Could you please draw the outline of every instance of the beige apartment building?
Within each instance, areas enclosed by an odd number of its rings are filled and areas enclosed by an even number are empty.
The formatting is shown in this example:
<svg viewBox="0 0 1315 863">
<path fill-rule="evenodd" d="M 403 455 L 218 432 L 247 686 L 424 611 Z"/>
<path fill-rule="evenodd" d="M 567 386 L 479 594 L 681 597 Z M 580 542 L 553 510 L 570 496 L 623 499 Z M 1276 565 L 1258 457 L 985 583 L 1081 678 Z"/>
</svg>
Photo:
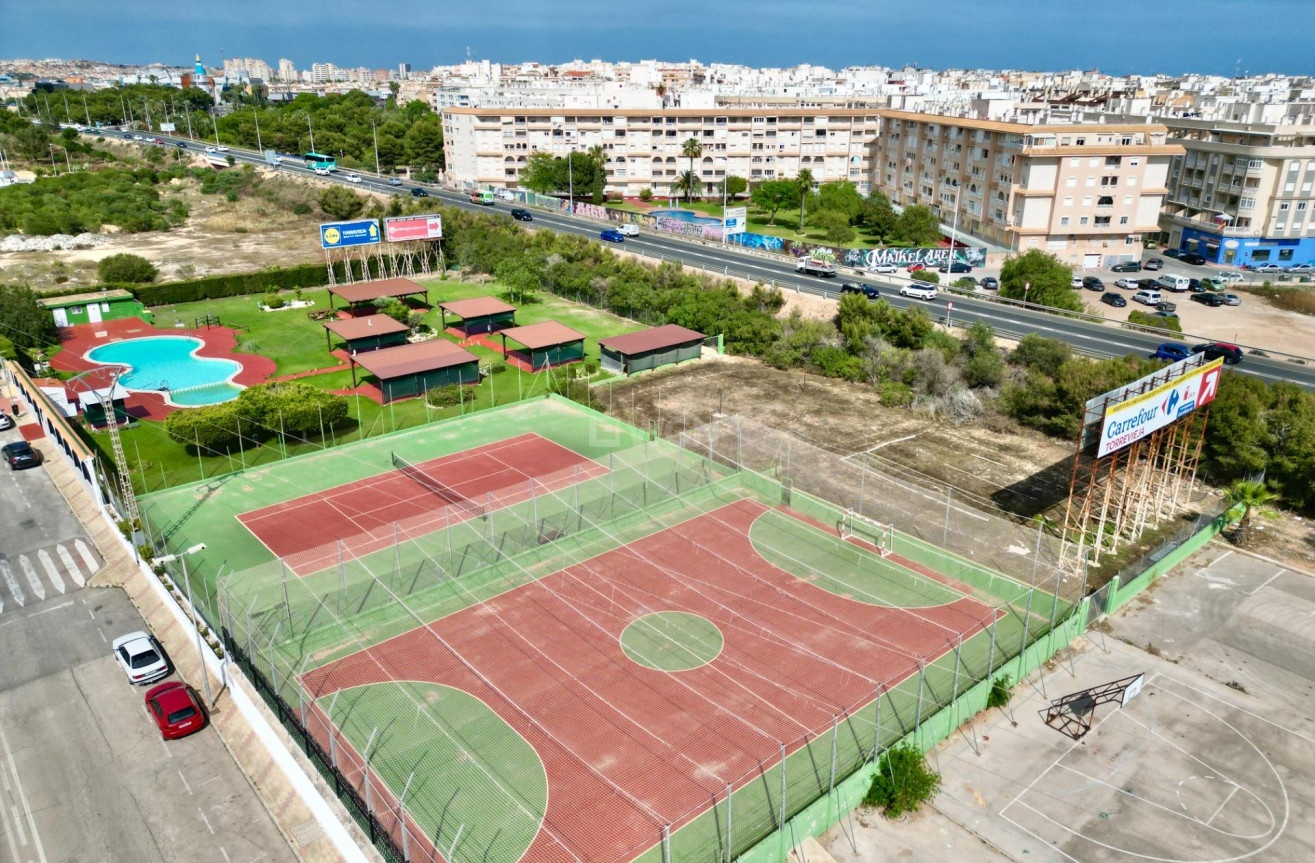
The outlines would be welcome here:
<svg viewBox="0 0 1315 863">
<path fill-rule="evenodd" d="M 443 112 L 448 182 L 458 186 L 516 187 L 530 152 L 541 151 L 559 155 L 602 147 L 607 159 L 608 191 L 635 197 L 644 187 L 663 198 L 689 163 L 681 148 L 692 137 L 704 146 L 693 167 L 705 184 L 715 184 L 729 174 L 756 181 L 793 177 L 808 168 L 817 182 L 850 180 L 862 195 L 883 190 L 897 207 L 922 203 L 934 207 L 948 232 L 956 222 L 961 241 L 1006 252 L 1040 248 L 1078 266 L 1093 266 L 1139 255 L 1143 237 L 1159 235 L 1158 222 L 1170 160 L 1184 150 L 1167 142 L 1165 126 L 1148 124 L 1057 126 L 985 121 L 876 109 L 756 108 L 752 109 L 596 110 L 447 108 Z"/>
</svg>

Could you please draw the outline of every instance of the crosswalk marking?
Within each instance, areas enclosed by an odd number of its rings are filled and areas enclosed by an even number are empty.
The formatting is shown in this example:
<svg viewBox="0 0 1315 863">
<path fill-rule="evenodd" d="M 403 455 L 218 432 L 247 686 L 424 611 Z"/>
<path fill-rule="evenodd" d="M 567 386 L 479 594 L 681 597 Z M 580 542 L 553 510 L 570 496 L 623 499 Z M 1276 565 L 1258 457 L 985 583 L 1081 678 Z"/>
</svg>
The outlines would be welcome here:
<svg viewBox="0 0 1315 863">
<path fill-rule="evenodd" d="M 61 594 L 66 593 L 65 583 L 51 556 L 47 550 L 43 549 L 38 551 L 38 559 L 44 569 L 49 580 L 54 588 Z"/>
<path fill-rule="evenodd" d="M 56 547 L 57 553 L 62 561 L 67 572 L 76 584 L 80 587 L 85 586 L 86 581 L 72 555 L 63 544 Z"/>
<path fill-rule="evenodd" d="M 95 575 L 99 568 L 97 561 L 81 538 L 74 540 L 74 545 L 79 555 L 86 566 L 88 573 L 88 578 Z"/>
<path fill-rule="evenodd" d="M 8 586 L 10 595 L 21 608 L 25 603 L 25 596 L 16 577 L 7 561 L 0 560 L 0 575 Z"/>
<path fill-rule="evenodd" d="M 33 594 L 40 600 L 46 599 L 46 593 L 44 585 L 40 580 L 30 559 L 25 553 L 19 556 L 19 562 L 25 576 Z"/>
</svg>

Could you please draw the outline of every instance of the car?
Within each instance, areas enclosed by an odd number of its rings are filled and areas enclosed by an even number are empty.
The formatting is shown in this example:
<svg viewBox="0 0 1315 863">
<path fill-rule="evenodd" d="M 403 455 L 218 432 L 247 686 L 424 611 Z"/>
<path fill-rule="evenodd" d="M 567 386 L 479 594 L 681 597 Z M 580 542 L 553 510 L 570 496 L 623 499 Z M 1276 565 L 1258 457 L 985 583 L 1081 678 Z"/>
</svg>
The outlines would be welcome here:
<svg viewBox="0 0 1315 863">
<path fill-rule="evenodd" d="M 1181 249 L 1172 248 L 1170 249 L 1166 249 L 1163 253 L 1164 257 L 1180 259 L 1184 253 Z"/>
<path fill-rule="evenodd" d="M 639 234 L 639 226 L 634 223 L 621 223 L 615 229 L 625 236 L 629 237 L 638 236 Z"/>
<path fill-rule="evenodd" d="M 905 268 L 907 273 L 913 273 L 927 269 L 926 264 L 914 262 L 914 263 L 910 264 Z"/>
<path fill-rule="evenodd" d="M 143 141 L 144 137 L 139 134 L 135 134 L 132 136 L 132 140 L 137 141 Z"/>
<path fill-rule="evenodd" d="M 529 211 L 522 208 L 514 208 L 509 212 L 512 218 L 519 221 L 532 221 L 533 219 L 532 215 Z"/>
<path fill-rule="evenodd" d="M 901 287 L 898 294 L 902 297 L 914 298 L 929 301 L 935 301 L 937 294 L 937 289 L 935 285 L 924 283 L 918 283 Z"/>
<path fill-rule="evenodd" d="M 153 143 L 157 145 L 164 145 L 165 143 L 164 139 L 160 138 L 155 138 Z"/>
<path fill-rule="evenodd" d="M 219 145 L 217 148 L 218 152 L 229 152 L 229 147 L 225 145 Z"/>
<path fill-rule="evenodd" d="M 1221 291 L 1226 286 L 1222 279 L 1212 277 L 1208 277 L 1199 281 L 1195 280 L 1190 280 L 1193 285 L 1199 285 L 1199 291 L 1195 286 L 1190 289 L 1195 293 L 1199 293 L 1207 291 Z"/>
<path fill-rule="evenodd" d="M 342 176 L 348 182 L 355 183 L 359 183 L 363 180 L 359 174 L 352 173 L 348 173 Z"/>
<path fill-rule="evenodd" d="M 1241 306 L 1241 299 L 1236 294 L 1230 293 L 1223 293 L 1221 296 L 1223 297 L 1225 305 L 1232 306 Z"/>
<path fill-rule="evenodd" d="M 216 147 L 211 146 L 207 146 L 204 151 L 208 154 L 213 154 L 217 153 Z"/>
<path fill-rule="evenodd" d="M 1150 271 L 1154 271 L 1162 269 L 1163 263 L 1159 258 L 1152 258 L 1142 262 L 1142 269 Z"/>
<path fill-rule="evenodd" d="M 331 176 L 332 172 L 328 168 L 322 167 L 315 167 L 313 170 L 316 175 L 323 176 Z"/>
<path fill-rule="evenodd" d="M 1212 292 L 1202 292 L 1190 296 L 1191 300 L 1210 307 L 1218 307 L 1225 304 L 1224 298 L 1221 294 Z"/>
<path fill-rule="evenodd" d="M 26 440 L 18 440 L 3 445 L 0 449 L 4 460 L 13 471 L 31 468 L 40 465 L 42 460 L 41 453 L 34 449 Z"/>
<path fill-rule="evenodd" d="M 1114 265 L 1111 269 L 1112 272 L 1124 273 L 1141 271 L 1142 267 L 1141 263 L 1137 261 L 1125 261 Z"/>
<path fill-rule="evenodd" d="M 1157 279 L 1145 278 L 1137 281 L 1135 286 L 1139 289 L 1146 290 L 1159 290 L 1161 286 Z"/>
<path fill-rule="evenodd" d="M 874 265 L 869 271 L 876 274 L 891 275 L 898 273 L 898 268 L 895 264 L 887 263 Z"/>
<path fill-rule="evenodd" d="M 1279 273 L 1285 272 L 1285 268 L 1279 264 L 1273 263 L 1267 263 L 1254 267 L 1255 272 L 1264 274 Z"/>
<path fill-rule="evenodd" d="M 1235 272 L 1227 272 L 1219 275 L 1216 278 L 1226 284 L 1235 284 L 1244 281 L 1242 274 Z"/>
<path fill-rule="evenodd" d="M 997 290 L 1000 288 L 1000 284 L 997 278 L 987 276 L 989 277 L 983 277 L 979 282 L 979 287 L 985 290 Z"/>
<path fill-rule="evenodd" d="M 1136 292 L 1131 299 L 1148 306 L 1157 306 L 1161 301 L 1161 296 L 1158 290 L 1143 289 Z"/>
<path fill-rule="evenodd" d="M 1082 279 L 1082 287 L 1094 291 L 1104 291 L 1105 287 L 1102 280 L 1094 276 L 1092 277 L 1086 277 Z"/>
<path fill-rule="evenodd" d="M 1158 312 L 1165 313 L 1176 313 L 1176 304 L 1169 301 L 1162 301 L 1157 303 L 1155 307 Z"/>
<path fill-rule="evenodd" d="M 614 243 L 624 243 L 625 237 L 620 231 L 613 229 L 605 229 L 601 231 L 599 236 L 601 240 Z"/>
<path fill-rule="evenodd" d="M 967 262 L 956 261 L 948 264 L 942 265 L 937 269 L 942 273 L 970 273 L 973 269 Z"/>
<path fill-rule="evenodd" d="M 1208 361 L 1222 358 L 1225 364 L 1235 365 L 1241 362 L 1244 351 L 1239 347 L 1230 343 L 1217 342 L 1199 344 L 1192 347 L 1192 353 L 1203 353 Z"/>
<path fill-rule="evenodd" d="M 188 143 L 181 141 L 176 142 L 176 147 L 180 149 L 188 149 Z"/>
<path fill-rule="evenodd" d="M 0 411 L 0 432 L 14 427 L 16 421 L 8 415 Z"/>
<path fill-rule="evenodd" d="M 152 717 L 165 740 L 177 739 L 201 731 L 207 725 L 207 714 L 196 692 L 184 682 L 170 681 L 154 687 L 146 692 L 144 700 L 147 713 Z"/>
<path fill-rule="evenodd" d="M 874 300 L 880 297 L 879 291 L 874 287 L 869 285 L 851 282 L 845 282 L 841 284 L 841 293 L 864 294 L 869 300 Z"/>
<path fill-rule="evenodd" d="M 416 187 L 411 189 L 411 193 L 413 197 L 422 198 L 429 197 L 429 193 L 423 188 Z"/>
<path fill-rule="evenodd" d="M 397 177 L 390 177 L 387 181 L 387 185 L 395 187 L 399 187 L 403 185 L 402 179 Z"/>
<path fill-rule="evenodd" d="M 1178 343 L 1163 343 L 1158 346 L 1155 352 L 1148 355 L 1152 359 L 1158 359 L 1176 362 L 1188 358 L 1192 352 L 1186 344 Z"/>
<path fill-rule="evenodd" d="M 1083 277 L 1077 275 L 1073 275 L 1070 283 L 1072 288 L 1080 290 L 1083 286 Z"/>
<path fill-rule="evenodd" d="M 1180 255 L 1180 260 L 1185 263 L 1198 266 L 1206 264 L 1206 258 L 1198 253 L 1189 252 L 1185 252 Z"/>
<path fill-rule="evenodd" d="M 1288 271 L 1292 273 L 1302 273 L 1306 274 L 1315 273 L 1315 264 L 1307 263 L 1299 263 L 1288 268 Z"/>
<path fill-rule="evenodd" d="M 156 639 L 146 631 L 135 631 L 115 639 L 112 644 L 112 652 L 127 676 L 130 682 L 136 685 L 150 684 L 170 675 L 170 666 L 163 650 Z"/>
<path fill-rule="evenodd" d="M 1131 290 L 1136 289 L 1139 284 L 1139 280 L 1123 277 L 1115 281 L 1114 285 L 1119 288 Z"/>
<path fill-rule="evenodd" d="M 130 141 L 134 139 L 134 136 L 130 133 L 124 133 L 122 137 L 126 140 L 130 140 Z"/>
<path fill-rule="evenodd" d="M 1121 295 L 1115 292 L 1105 292 L 1101 298 L 1101 302 L 1117 308 L 1121 308 L 1127 306 L 1127 300 Z"/>
</svg>

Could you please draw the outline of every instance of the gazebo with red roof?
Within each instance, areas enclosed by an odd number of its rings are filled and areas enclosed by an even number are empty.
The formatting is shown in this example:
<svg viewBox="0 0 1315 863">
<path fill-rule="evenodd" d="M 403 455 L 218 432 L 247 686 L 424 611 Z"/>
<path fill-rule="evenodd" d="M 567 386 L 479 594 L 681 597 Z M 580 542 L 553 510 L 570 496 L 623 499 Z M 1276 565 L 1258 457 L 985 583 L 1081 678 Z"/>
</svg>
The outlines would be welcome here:
<svg viewBox="0 0 1315 863">
<path fill-rule="evenodd" d="M 701 333 L 673 324 L 669 324 L 621 335 L 599 339 L 602 366 L 606 371 L 628 374 L 700 357 L 705 336 Z"/>
<path fill-rule="evenodd" d="M 326 347 L 331 351 L 333 335 L 346 343 L 348 353 L 362 352 L 389 347 L 406 343 L 406 338 L 410 328 L 387 315 L 376 314 L 367 316 L 342 319 L 333 319 L 323 322 L 326 332 Z"/>
<path fill-rule="evenodd" d="M 380 391 L 384 404 L 399 398 L 421 395 L 431 389 L 456 384 L 479 383 L 478 356 L 443 338 L 431 340 L 371 351 L 352 357 L 353 388 L 357 386 L 356 369 L 358 365 L 378 379 Z"/>
<path fill-rule="evenodd" d="M 583 359 L 585 335 L 557 321 L 547 321 L 534 324 L 502 330 L 497 334 L 502 338 L 503 353 L 506 358 L 524 370 L 531 371 L 577 362 Z M 525 350 L 510 350 L 507 344 L 508 338 L 523 346 Z"/>
<path fill-rule="evenodd" d="M 492 296 L 479 297 L 438 303 L 440 311 L 442 329 L 448 330 L 446 315 L 451 314 L 460 319 L 461 323 L 451 325 L 457 334 L 465 337 L 493 332 L 513 325 L 516 308 Z"/>
<path fill-rule="evenodd" d="M 394 278 L 348 285 L 333 285 L 328 288 L 330 307 L 330 311 L 334 312 L 333 297 L 336 296 L 346 301 L 349 313 L 358 305 L 376 305 L 378 301 L 387 298 L 405 299 L 410 296 L 419 295 L 424 303 L 428 301 L 428 293 L 425 287 L 409 279 L 401 278 Z"/>
</svg>

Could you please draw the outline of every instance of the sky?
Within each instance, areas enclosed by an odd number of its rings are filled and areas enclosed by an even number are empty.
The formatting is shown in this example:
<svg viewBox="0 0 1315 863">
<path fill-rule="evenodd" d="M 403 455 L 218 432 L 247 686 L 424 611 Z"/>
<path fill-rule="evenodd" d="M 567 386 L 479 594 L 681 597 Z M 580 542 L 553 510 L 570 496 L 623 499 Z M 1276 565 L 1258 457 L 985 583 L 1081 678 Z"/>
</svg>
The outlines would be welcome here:
<svg viewBox="0 0 1315 863">
<path fill-rule="evenodd" d="M 303 69 L 316 62 L 387 69 L 406 61 L 418 70 L 465 60 L 564 62 L 574 59 L 700 61 L 780 68 L 808 63 L 839 69 L 849 65 L 867 65 L 1046 70 L 1097 69 L 1111 74 L 1252 73 L 1315 74 L 1315 4 L 1310 0 L 889 0 L 661 0 L 653 3 L 618 0 L 495 0 L 491 2 L 440 0 L 219 0 L 184 2 L 177 0 L 4 0 L 0 8 L 0 58 L 88 59 L 129 64 L 190 65 L 197 52 L 208 65 L 220 66 L 222 57 L 260 57 L 273 65 L 286 56 Z"/>
</svg>

